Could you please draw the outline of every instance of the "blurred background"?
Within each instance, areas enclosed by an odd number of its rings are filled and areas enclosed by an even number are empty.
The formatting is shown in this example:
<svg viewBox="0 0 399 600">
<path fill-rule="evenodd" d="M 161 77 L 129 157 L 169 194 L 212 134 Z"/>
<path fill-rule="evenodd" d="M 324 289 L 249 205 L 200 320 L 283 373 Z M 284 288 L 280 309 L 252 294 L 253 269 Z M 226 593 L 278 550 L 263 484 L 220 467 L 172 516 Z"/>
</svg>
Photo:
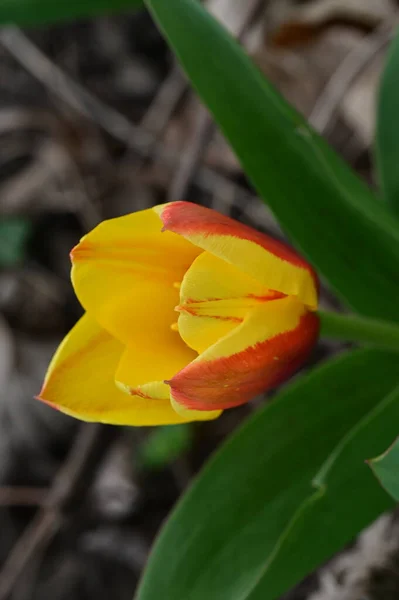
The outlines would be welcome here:
<svg viewBox="0 0 399 600">
<path fill-rule="evenodd" d="M 238 163 L 186 81 L 146 11 L 131 11 L 122 14 L 26 30 L 3 28 L 0 35 L 0 600 L 130 600 L 159 526 L 209 455 L 265 398 L 226 413 L 216 422 L 146 430 L 81 424 L 34 400 L 55 347 L 82 313 L 69 282 L 69 251 L 84 233 L 104 219 L 140 210 L 168 200 L 185 199 L 208 206 L 283 239 L 283 234 L 265 205 L 255 196 Z M 369 184 L 373 185 L 372 152 L 375 101 L 384 58 L 399 17 L 399 1 L 382 0 L 208 0 L 208 8 L 237 36 L 263 71 L 291 103 L 295 105 Z M 284 600 L 391 600 L 399 598 L 399 532 L 394 514 L 380 518 L 349 548 L 292 591 Z M 313 354 L 311 364 L 341 350 L 341 346 L 322 342 Z M 335 298 L 323 287 L 322 301 L 325 308 L 340 308 Z"/>
</svg>

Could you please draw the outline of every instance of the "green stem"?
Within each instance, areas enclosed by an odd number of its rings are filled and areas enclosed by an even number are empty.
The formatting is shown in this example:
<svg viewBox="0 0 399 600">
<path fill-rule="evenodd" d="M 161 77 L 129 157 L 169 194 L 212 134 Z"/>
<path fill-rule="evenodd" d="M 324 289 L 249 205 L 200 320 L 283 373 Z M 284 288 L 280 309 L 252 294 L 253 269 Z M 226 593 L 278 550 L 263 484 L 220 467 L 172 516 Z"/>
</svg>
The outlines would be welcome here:
<svg viewBox="0 0 399 600">
<path fill-rule="evenodd" d="M 319 311 L 319 315 L 321 324 L 321 331 L 320 335 L 327 338 L 351 342 L 356 342 L 388 349 L 399 351 L 399 326 L 395 323 L 388 322 L 355 315 L 344 315 L 337 313 Z"/>
</svg>

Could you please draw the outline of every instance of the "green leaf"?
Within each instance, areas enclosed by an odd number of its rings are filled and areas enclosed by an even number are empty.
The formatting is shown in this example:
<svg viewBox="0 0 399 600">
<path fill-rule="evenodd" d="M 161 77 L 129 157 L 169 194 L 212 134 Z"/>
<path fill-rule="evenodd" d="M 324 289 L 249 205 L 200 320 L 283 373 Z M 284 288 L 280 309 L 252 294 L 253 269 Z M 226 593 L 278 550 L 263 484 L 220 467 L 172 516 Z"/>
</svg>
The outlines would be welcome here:
<svg viewBox="0 0 399 600">
<path fill-rule="evenodd" d="M 144 442 L 140 449 L 138 458 L 139 462 L 143 468 L 152 469 L 161 468 L 170 463 L 187 451 L 191 448 L 192 438 L 192 431 L 190 425 L 179 425 L 159 427 L 149 434 L 148 438 Z"/>
<path fill-rule="evenodd" d="M 369 460 L 368 463 L 374 473 L 386 491 L 399 503 L 399 438 L 397 438 L 390 448 L 376 458 Z"/>
<path fill-rule="evenodd" d="M 120 10 L 126 9 L 138 8 L 143 6 L 143 0 L 0 0 L 0 24 L 13 24 L 26 26 L 42 24 L 67 19 L 69 20 L 104 13 L 114 13 Z"/>
<path fill-rule="evenodd" d="M 378 203 L 371 192 L 326 143 L 306 123 L 266 80 L 234 40 L 205 10 L 199 2 L 191 0 L 145 0 L 147 5 L 177 55 L 193 85 L 214 116 L 240 160 L 244 169 L 287 233 L 338 293 L 351 307 L 368 316 L 398 321 L 399 225 L 383 203 Z"/>
<path fill-rule="evenodd" d="M 311 481 L 339 442 L 398 382 L 397 356 L 377 351 L 365 350 L 345 355 L 306 375 L 280 393 L 275 400 L 252 417 L 217 453 L 179 504 L 160 536 L 151 557 L 137 596 L 138 600 L 200 600 L 246 600 L 264 575 L 265 567 L 273 558 L 292 519 L 303 502 L 313 502 L 314 488 Z M 341 523 L 339 535 L 331 534 L 336 544 L 346 542 L 341 537 L 344 524 L 351 533 L 351 525 Z M 293 569 L 297 580 L 307 572 Z M 294 583 L 285 571 L 287 585 Z M 266 593 L 261 600 L 271 600 L 272 596 Z M 380 495 L 386 494 L 373 482 Z M 351 494 L 347 493 L 347 502 L 351 504 Z M 300 551 L 306 553 L 310 549 L 306 546 Z M 389 432 L 384 442 L 389 444 Z"/>
<path fill-rule="evenodd" d="M 381 82 L 377 107 L 376 142 L 376 158 L 379 182 L 385 199 L 397 214 L 399 214 L 399 121 L 398 117 L 399 95 L 398 79 L 399 75 L 399 36 L 396 37 L 391 46 Z"/>
<path fill-rule="evenodd" d="M 352 539 L 356 534 L 384 511 L 394 506 L 393 501 L 377 483 L 366 463 L 366 457 L 379 452 L 397 435 L 399 416 L 399 386 L 374 408 L 347 434 L 322 467 L 314 480 L 314 485 L 319 489 L 299 509 L 282 539 L 275 554 L 247 600 L 275 600 L 284 592 Z"/>
<path fill-rule="evenodd" d="M 30 221 L 17 217 L 11 217 L 0 220 L 0 268 L 12 267 L 19 263 L 24 259 L 26 242 L 32 230 L 32 227 Z"/>
</svg>

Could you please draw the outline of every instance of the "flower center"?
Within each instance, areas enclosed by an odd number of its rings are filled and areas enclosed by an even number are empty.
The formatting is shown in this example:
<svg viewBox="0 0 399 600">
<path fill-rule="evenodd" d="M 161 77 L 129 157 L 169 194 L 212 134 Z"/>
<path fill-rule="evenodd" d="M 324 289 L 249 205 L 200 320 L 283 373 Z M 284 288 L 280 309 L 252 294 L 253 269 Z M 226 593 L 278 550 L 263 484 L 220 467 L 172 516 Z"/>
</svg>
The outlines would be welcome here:
<svg viewBox="0 0 399 600">
<path fill-rule="evenodd" d="M 243 322 L 247 315 L 264 303 L 285 297 L 282 293 L 267 289 L 264 285 L 241 271 L 233 265 L 207 252 L 203 253 L 195 259 L 185 274 L 181 283 L 177 282 L 172 285 L 179 290 L 180 301 L 174 309 L 179 313 L 178 322 L 171 325 L 172 331 L 178 331 L 181 337 L 189 347 L 201 353 L 229 333 Z"/>
</svg>

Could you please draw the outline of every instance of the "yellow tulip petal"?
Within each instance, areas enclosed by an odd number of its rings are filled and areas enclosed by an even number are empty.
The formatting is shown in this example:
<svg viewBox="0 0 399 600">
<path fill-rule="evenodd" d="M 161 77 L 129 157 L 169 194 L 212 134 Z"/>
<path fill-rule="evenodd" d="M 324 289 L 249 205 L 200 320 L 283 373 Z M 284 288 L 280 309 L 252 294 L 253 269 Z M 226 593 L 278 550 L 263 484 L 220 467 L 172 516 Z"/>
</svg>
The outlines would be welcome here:
<svg viewBox="0 0 399 600">
<path fill-rule="evenodd" d="M 134 425 L 138 426 L 171 424 L 185 422 L 192 419 L 182 417 L 172 409 L 169 399 L 162 400 L 143 398 L 136 395 L 131 396 L 118 389 L 115 383 L 115 373 L 124 349 L 121 343 L 114 339 L 91 318 L 86 314 L 75 326 L 61 344 L 51 362 L 41 391 L 38 398 L 65 413 L 82 420 L 122 425 Z"/>
<path fill-rule="evenodd" d="M 117 382 L 129 387 L 132 393 L 138 392 L 143 394 L 143 387 L 147 384 L 158 382 L 164 386 L 164 391 L 156 395 L 162 398 L 169 399 L 169 387 L 163 381 L 172 377 L 197 357 L 197 353 L 187 347 L 178 334 L 170 329 L 156 336 L 148 335 L 144 327 L 140 335 L 136 338 L 135 343 L 126 347 L 118 366 L 115 377 Z"/>
<path fill-rule="evenodd" d="M 286 245 L 266 235 L 210 209 L 187 202 L 173 202 L 153 208 L 161 217 L 165 230 L 179 234 L 197 246 L 234 265 L 269 289 L 297 297 L 312 310 L 317 310 L 318 296 L 317 277 L 309 264 Z"/>
<path fill-rule="evenodd" d="M 293 297 L 285 298 L 265 303 L 252 310 L 240 325 L 205 351 L 189 365 L 173 377 L 169 382 L 173 400 L 187 409 L 194 410 L 213 410 L 229 408 L 245 403 L 258 394 L 275 386 L 288 377 L 304 362 L 317 339 L 319 328 L 319 321 L 316 314 L 308 311 L 300 301 Z"/>
<path fill-rule="evenodd" d="M 161 231 L 162 225 L 159 217 L 150 209 L 122 217 L 103 222 L 81 240 L 71 253 L 73 265 L 72 272 L 72 281 L 77 295 L 82 305 L 106 330 L 125 344 L 134 343 L 136 336 L 144 328 L 153 332 L 162 328 L 169 328 L 175 318 L 174 307 L 178 302 L 179 295 L 174 283 L 180 281 L 191 263 L 201 250 L 177 234 Z"/>
<path fill-rule="evenodd" d="M 218 417 L 222 411 L 199 411 L 184 409 L 176 411 L 170 400 L 170 387 L 163 381 L 172 377 L 198 355 L 184 344 L 177 333 L 171 331 L 170 339 L 163 338 L 153 345 L 151 341 L 141 340 L 140 344 L 128 347 L 123 354 L 116 373 L 116 379 L 119 386 L 127 393 L 140 396 L 144 400 L 166 403 L 170 411 L 175 413 L 174 417 L 178 423 L 177 411 L 181 421 L 211 420 Z"/>
<path fill-rule="evenodd" d="M 171 405 L 177 414 L 178 414 L 183 418 L 187 419 L 191 421 L 196 421 L 213 420 L 217 418 L 222 414 L 223 410 L 215 410 L 211 411 L 201 410 L 196 410 L 187 408 L 182 404 L 176 402 L 172 395 L 171 400 Z"/>
<path fill-rule="evenodd" d="M 222 259 L 207 252 L 204 252 L 196 258 L 184 276 L 180 289 L 180 297 L 178 327 L 181 336 L 188 345 L 200 353 L 226 335 L 240 324 L 250 310 L 262 303 L 282 296 L 269 290 L 265 286 Z"/>
</svg>

